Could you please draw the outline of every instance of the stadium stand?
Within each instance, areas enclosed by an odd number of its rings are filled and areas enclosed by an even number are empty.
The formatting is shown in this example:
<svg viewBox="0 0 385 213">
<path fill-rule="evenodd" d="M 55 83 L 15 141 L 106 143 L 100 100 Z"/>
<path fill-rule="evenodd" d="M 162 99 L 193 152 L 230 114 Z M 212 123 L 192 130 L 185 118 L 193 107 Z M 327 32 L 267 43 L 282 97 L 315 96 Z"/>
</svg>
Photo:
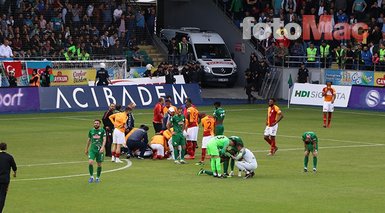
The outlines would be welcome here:
<svg viewBox="0 0 385 213">
<path fill-rule="evenodd" d="M 0 12 L 0 42 L 6 41 L 12 49 L 14 59 L 29 60 L 40 60 L 44 59 L 57 60 L 78 60 L 101 59 L 118 59 L 127 58 L 130 66 L 134 63 L 132 55 L 136 54 L 139 59 L 138 65 L 143 65 L 154 62 L 149 52 L 154 53 L 150 34 L 154 34 L 155 16 L 155 9 L 151 6 L 145 6 L 120 0 L 105 1 L 99 0 L 65 1 L 61 0 L 11 1 L 2 1 Z M 0 57 L 5 58 L 10 57 L 9 53 L 2 56 L 0 50 Z"/>
<path fill-rule="evenodd" d="M 322 40 L 316 41 L 311 39 L 312 42 L 308 41 L 303 41 L 301 37 L 296 41 L 276 40 L 272 37 L 266 40 L 260 41 L 255 40 L 253 41 L 257 49 L 266 56 L 271 64 L 286 66 L 298 66 L 303 62 L 307 62 L 308 66 L 319 67 L 327 67 L 368 70 L 385 70 L 385 49 L 384 45 L 385 33 L 384 15 L 385 13 L 385 1 L 381 0 L 271 0 L 214 0 L 226 13 L 239 28 L 244 17 L 253 16 L 257 22 L 267 23 L 271 22 L 273 18 L 278 18 L 286 24 L 295 22 L 302 26 L 303 15 L 315 15 L 317 24 L 323 15 L 332 15 L 333 29 L 336 23 L 347 23 L 351 25 L 360 22 L 366 23 L 370 29 L 359 31 L 368 37 L 360 41 L 355 39 L 326 41 L 322 45 Z M 313 44 L 316 50 L 315 55 L 310 46 Z M 285 59 L 283 63 L 282 58 Z"/>
</svg>

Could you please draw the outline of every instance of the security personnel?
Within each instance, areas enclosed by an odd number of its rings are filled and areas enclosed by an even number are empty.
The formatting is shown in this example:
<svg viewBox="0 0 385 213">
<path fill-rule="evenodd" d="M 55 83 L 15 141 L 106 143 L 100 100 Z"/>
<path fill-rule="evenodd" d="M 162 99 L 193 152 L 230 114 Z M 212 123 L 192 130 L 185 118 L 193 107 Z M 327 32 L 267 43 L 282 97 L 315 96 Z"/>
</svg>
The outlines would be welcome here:
<svg viewBox="0 0 385 213">
<path fill-rule="evenodd" d="M 95 82 L 94 84 L 98 86 L 107 86 L 108 84 L 112 84 L 109 78 L 109 76 L 108 71 L 104 68 L 106 67 L 105 63 L 100 63 L 100 68 L 97 72 L 96 75 Z"/>
<path fill-rule="evenodd" d="M 330 45 L 326 43 L 327 42 L 323 40 L 321 45 L 320 48 L 321 63 L 323 68 L 327 68 L 329 67 L 330 51 Z"/>
<path fill-rule="evenodd" d="M 86 52 L 87 51 L 83 48 L 78 56 L 78 60 L 81 61 L 86 61 L 90 60 L 90 54 Z"/>
<path fill-rule="evenodd" d="M 311 42 L 310 47 L 307 48 L 307 62 L 313 63 L 314 64 L 316 62 L 317 48 L 315 48 L 313 42 L 312 44 Z"/>
<path fill-rule="evenodd" d="M 380 65 L 379 70 L 377 67 L 377 71 L 378 70 L 382 71 L 385 70 L 384 68 L 385 64 L 385 48 L 384 44 L 380 43 L 379 56 L 380 59 L 379 60 Z"/>
</svg>

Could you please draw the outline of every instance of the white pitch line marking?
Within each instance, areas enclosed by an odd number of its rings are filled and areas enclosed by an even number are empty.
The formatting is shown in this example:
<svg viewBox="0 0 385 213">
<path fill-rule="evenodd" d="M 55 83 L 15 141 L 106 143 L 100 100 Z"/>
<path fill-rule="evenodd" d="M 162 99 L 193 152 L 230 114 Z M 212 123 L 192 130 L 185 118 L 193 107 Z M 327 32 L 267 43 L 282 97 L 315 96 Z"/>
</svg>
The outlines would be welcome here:
<svg viewBox="0 0 385 213">
<path fill-rule="evenodd" d="M 319 140 L 333 141 L 337 142 L 346 143 L 365 144 L 370 145 L 384 145 L 382 144 L 370 143 L 357 141 L 341 140 L 333 139 L 323 138 L 319 138 Z M 254 135 L 263 135 L 262 133 L 258 133 L 248 132 L 236 131 L 226 130 L 224 131 L 235 133 L 245 134 Z M 277 135 L 277 137 L 294 138 L 296 138 L 300 140 L 301 136 L 282 135 L 281 135 Z"/>
<path fill-rule="evenodd" d="M 319 146 L 319 150 L 326 149 L 331 149 L 348 148 L 353 148 L 368 147 L 372 147 L 385 146 L 385 144 L 371 144 L 369 145 L 353 145 L 347 146 L 349 145 L 343 146 L 327 146 L 323 147 Z M 280 149 L 277 151 L 293 151 L 304 150 L 303 146 L 302 148 L 294 148 Z M 255 153 L 265 152 L 269 152 L 271 150 L 254 150 L 256 151 L 251 151 Z"/>
<path fill-rule="evenodd" d="M 76 177 L 87 176 L 89 176 L 88 172 L 87 174 L 77 174 L 73 175 L 59 176 L 47 177 L 35 178 L 17 179 L 10 180 L 13 182 L 26 181 L 33 181 L 44 180 L 61 179 Z M 132 162 L 126 159 L 122 159 L 124 160 L 128 163 L 123 167 L 122 167 L 115 169 L 104 171 L 101 173 L 109 173 L 118 171 L 123 170 L 129 168 L 132 164 Z"/>
<path fill-rule="evenodd" d="M 17 165 L 17 167 L 27 167 L 42 166 L 58 165 L 74 164 L 81 163 L 85 163 L 89 161 L 73 161 L 71 162 L 63 162 L 47 163 L 31 164 L 21 165 Z"/>
</svg>

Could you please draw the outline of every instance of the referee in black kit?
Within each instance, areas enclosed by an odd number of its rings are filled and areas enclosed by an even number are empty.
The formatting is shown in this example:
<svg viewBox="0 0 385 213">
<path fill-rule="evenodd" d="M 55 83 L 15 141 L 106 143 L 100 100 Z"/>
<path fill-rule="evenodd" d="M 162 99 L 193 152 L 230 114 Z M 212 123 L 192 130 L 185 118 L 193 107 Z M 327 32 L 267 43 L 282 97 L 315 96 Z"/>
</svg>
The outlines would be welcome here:
<svg viewBox="0 0 385 213">
<path fill-rule="evenodd" d="M 12 167 L 13 173 L 13 177 L 16 177 L 16 173 L 17 167 L 13 157 L 9 154 L 4 151 L 8 148 L 6 143 L 0 143 L 0 213 L 4 210 L 3 209 L 5 202 L 6 197 L 8 188 L 10 181 L 10 171 Z"/>
</svg>

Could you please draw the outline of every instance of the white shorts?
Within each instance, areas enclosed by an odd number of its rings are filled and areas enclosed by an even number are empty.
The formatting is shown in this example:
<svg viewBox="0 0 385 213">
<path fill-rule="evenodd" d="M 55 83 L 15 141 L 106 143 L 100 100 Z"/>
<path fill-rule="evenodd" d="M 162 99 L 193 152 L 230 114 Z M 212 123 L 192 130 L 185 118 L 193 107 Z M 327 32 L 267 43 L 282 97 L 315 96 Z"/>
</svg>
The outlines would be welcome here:
<svg viewBox="0 0 385 213">
<path fill-rule="evenodd" d="M 243 161 L 239 161 L 235 162 L 236 167 L 240 170 L 242 171 L 246 170 L 250 171 L 254 171 L 258 166 L 257 162 L 250 163 Z"/>
<path fill-rule="evenodd" d="M 202 139 L 202 148 L 207 148 L 207 146 L 208 142 L 215 136 L 204 136 Z"/>
<path fill-rule="evenodd" d="M 188 134 L 186 138 L 186 140 L 195 141 L 197 141 L 198 137 L 199 127 L 197 126 L 193 127 L 191 127 L 187 129 L 187 134 Z"/>
<path fill-rule="evenodd" d="M 164 147 L 160 144 L 151 144 L 150 146 L 152 149 L 157 151 L 157 155 L 159 155 L 163 157 L 164 155 Z"/>
<path fill-rule="evenodd" d="M 275 125 L 271 127 L 267 126 L 266 127 L 264 132 L 264 136 L 276 136 L 278 128 L 278 124 Z"/>
<path fill-rule="evenodd" d="M 323 112 L 334 112 L 334 104 L 330 102 L 326 102 L 326 100 L 323 105 Z"/>
<path fill-rule="evenodd" d="M 125 134 L 119 130 L 118 129 L 114 129 L 113 134 L 113 144 L 118 144 L 122 145 L 125 144 Z"/>
</svg>

